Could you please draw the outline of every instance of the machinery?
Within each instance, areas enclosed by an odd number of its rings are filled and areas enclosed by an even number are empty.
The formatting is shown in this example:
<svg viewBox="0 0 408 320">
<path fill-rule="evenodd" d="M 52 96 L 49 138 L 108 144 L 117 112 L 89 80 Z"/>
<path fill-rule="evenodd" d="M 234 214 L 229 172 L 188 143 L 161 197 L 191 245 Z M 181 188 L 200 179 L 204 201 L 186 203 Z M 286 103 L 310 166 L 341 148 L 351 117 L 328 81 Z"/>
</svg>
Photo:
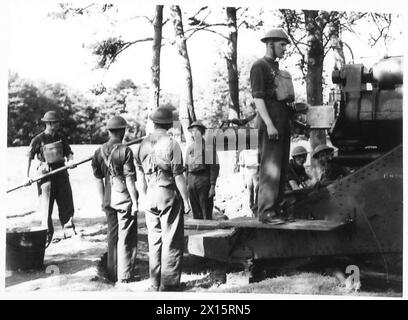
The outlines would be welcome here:
<svg viewBox="0 0 408 320">
<path fill-rule="evenodd" d="M 331 141 L 339 150 L 339 157 L 345 160 L 363 160 L 367 162 L 402 143 L 402 100 L 403 92 L 402 57 L 383 58 L 368 71 L 360 64 L 346 65 L 342 70 L 332 72 L 332 82 L 341 86 L 340 108 L 337 119 L 330 132 Z M 371 91 L 366 87 L 371 86 Z"/>
<path fill-rule="evenodd" d="M 310 107 L 307 113 L 308 122 L 312 128 L 328 128 L 332 144 L 339 149 L 336 161 L 354 168 L 353 173 L 324 187 L 314 189 L 305 196 L 300 197 L 284 210 L 293 216 L 295 220 L 275 225 L 259 223 L 256 218 L 240 218 L 223 221 L 186 220 L 186 227 L 197 231 L 188 237 L 187 250 L 192 254 L 226 262 L 282 258 L 297 258 L 318 256 L 402 253 L 403 233 L 403 192 L 402 151 L 402 57 L 394 57 L 381 60 L 368 71 L 362 64 L 345 65 L 341 70 L 334 71 L 332 77 L 334 83 L 339 85 L 338 101 L 334 106 Z"/>
</svg>

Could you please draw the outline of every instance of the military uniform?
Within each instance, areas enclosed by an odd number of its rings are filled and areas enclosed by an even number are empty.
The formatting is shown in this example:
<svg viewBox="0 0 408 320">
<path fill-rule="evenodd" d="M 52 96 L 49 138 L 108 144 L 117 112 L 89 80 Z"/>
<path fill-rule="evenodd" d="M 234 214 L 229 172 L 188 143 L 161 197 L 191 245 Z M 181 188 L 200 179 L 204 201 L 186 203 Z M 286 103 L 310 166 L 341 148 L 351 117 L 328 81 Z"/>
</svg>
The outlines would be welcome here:
<svg viewBox="0 0 408 320">
<path fill-rule="evenodd" d="M 93 173 L 96 178 L 105 180 L 105 192 L 103 205 L 103 209 L 106 214 L 108 227 L 108 247 L 107 264 L 108 276 L 111 281 L 120 281 L 130 279 L 134 276 L 134 271 L 137 248 L 137 217 L 132 216 L 132 202 L 126 184 L 126 177 L 130 176 L 136 178 L 135 168 L 133 160 L 133 151 L 128 147 L 124 146 L 120 140 L 112 137 L 109 141 L 96 150 L 92 162 Z"/>
<path fill-rule="evenodd" d="M 136 164 L 139 170 L 143 173 L 147 183 L 147 194 L 145 215 L 148 232 L 149 254 L 149 268 L 152 287 L 156 290 L 166 291 L 179 286 L 180 282 L 184 244 L 184 205 L 175 183 L 175 176 L 183 174 L 184 170 L 181 151 L 179 144 L 167 134 L 166 129 L 156 128 L 140 145 L 135 155 Z"/>
<path fill-rule="evenodd" d="M 343 177 L 349 173 L 346 168 L 334 162 L 332 158 L 334 149 L 324 144 L 319 144 L 315 149 L 313 153 L 313 158 L 317 159 L 319 168 L 321 172 L 320 171 L 320 175 L 319 182 L 322 183 L 331 183 L 330 182 Z M 321 160 L 318 158 L 322 155 L 324 155 L 324 165 L 322 165 Z"/>
<path fill-rule="evenodd" d="M 323 171 L 320 177 L 320 182 L 324 183 L 336 180 L 341 178 L 345 176 L 349 173 L 345 168 L 338 164 L 337 163 L 329 162 L 327 166 Z"/>
<path fill-rule="evenodd" d="M 52 214 L 54 201 L 58 202 L 57 203 L 60 223 L 63 227 L 74 215 L 74 207 L 71 187 L 68 172 L 65 170 L 45 179 L 38 181 L 37 187 L 42 209 L 42 226 L 47 225 L 51 238 L 53 233 Z M 31 160 L 36 156 L 40 163 L 37 169 L 37 174 L 42 175 L 65 165 L 65 158 L 73 154 L 73 153 L 64 135 L 60 133 L 50 134 L 43 132 L 33 138 L 30 144 L 28 155 Z M 61 156 L 53 163 L 47 163 L 44 154 L 44 149 L 55 143 Z"/>
<path fill-rule="evenodd" d="M 215 150 L 211 153 L 206 150 L 205 141 L 203 138 L 200 142 L 195 142 L 186 148 L 186 162 L 187 182 L 189 199 L 194 219 L 200 219 L 211 220 L 212 218 L 214 203 L 214 197 L 209 197 L 209 193 L 211 186 L 215 187 L 217 178 L 220 170 L 218 157 Z"/>
<path fill-rule="evenodd" d="M 279 140 L 271 140 L 269 138 L 266 125 L 258 113 L 256 120 L 256 127 L 258 131 L 260 158 L 258 202 L 258 216 L 262 217 L 274 212 L 278 209 L 279 204 L 283 199 L 288 168 L 290 145 L 290 111 L 285 101 L 277 101 L 274 92 L 274 78 L 279 69 L 278 63 L 269 58 L 265 57 L 256 61 L 253 65 L 250 72 L 250 78 L 253 97 L 263 99 L 270 117 L 279 134 Z"/>
<path fill-rule="evenodd" d="M 289 167 L 287 179 L 288 183 L 287 186 L 288 190 L 292 189 L 290 185 L 289 186 L 289 181 L 293 180 L 294 181 L 299 185 L 299 187 L 303 188 L 307 186 L 306 183 L 310 178 L 307 174 L 304 166 L 301 166 L 297 164 L 294 160 L 295 159 L 291 159 L 289 163 Z"/>
<path fill-rule="evenodd" d="M 252 211 L 254 211 L 255 216 L 257 214 L 254 210 L 258 201 L 258 196 L 259 174 L 259 150 L 250 149 L 248 150 L 242 150 L 239 156 L 239 164 L 242 168 L 245 186 L 247 190 L 249 197 L 249 206 Z"/>
</svg>

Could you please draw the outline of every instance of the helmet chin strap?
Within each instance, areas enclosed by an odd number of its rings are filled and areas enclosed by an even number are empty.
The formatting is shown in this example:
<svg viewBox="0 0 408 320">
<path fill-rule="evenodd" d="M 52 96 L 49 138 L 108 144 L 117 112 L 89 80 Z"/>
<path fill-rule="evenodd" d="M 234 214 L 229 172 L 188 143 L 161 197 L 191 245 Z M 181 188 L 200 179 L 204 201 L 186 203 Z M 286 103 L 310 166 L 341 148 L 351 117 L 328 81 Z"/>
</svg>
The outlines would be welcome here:
<svg viewBox="0 0 408 320">
<path fill-rule="evenodd" d="M 277 59 L 277 57 L 275 49 L 275 42 L 276 41 L 272 40 L 272 51 L 274 59 Z"/>
<path fill-rule="evenodd" d="M 270 43 L 272 44 L 272 50 L 273 58 L 274 60 L 278 59 L 277 54 L 276 56 L 275 45 L 275 41 L 273 40 L 272 39 Z"/>
</svg>

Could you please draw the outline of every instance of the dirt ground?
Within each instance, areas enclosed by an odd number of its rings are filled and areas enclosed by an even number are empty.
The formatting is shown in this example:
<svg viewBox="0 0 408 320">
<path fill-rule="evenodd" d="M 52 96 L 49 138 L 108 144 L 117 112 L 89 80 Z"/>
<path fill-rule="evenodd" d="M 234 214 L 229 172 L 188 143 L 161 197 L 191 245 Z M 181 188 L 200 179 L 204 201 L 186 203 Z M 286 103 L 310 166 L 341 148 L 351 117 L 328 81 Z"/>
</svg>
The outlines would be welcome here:
<svg viewBox="0 0 408 320">
<path fill-rule="evenodd" d="M 75 222 L 78 235 L 64 240 L 55 209 L 53 214 L 56 230 L 53 243 L 45 250 L 44 269 L 33 271 L 6 271 L 6 291 L 14 293 L 19 292 L 54 292 L 63 293 L 83 291 L 88 292 L 125 292 L 142 293 L 147 291 L 149 287 L 147 233 L 145 226 L 143 211 L 138 214 L 138 267 L 141 281 L 121 286 L 116 286 L 104 279 L 101 259 L 106 251 L 106 223 L 95 194 L 90 163 L 87 163 L 69 171 L 73 191 L 75 210 Z M 222 264 L 210 260 L 185 254 L 183 266 L 182 282 L 186 283 L 186 292 L 199 293 L 304 294 L 311 294 L 363 296 L 387 296 L 396 297 L 401 296 L 401 283 L 398 279 L 392 282 L 365 283 L 359 288 L 351 285 L 341 272 L 313 267 L 285 272 L 274 272 L 265 276 L 263 280 L 255 283 L 244 283 L 238 272 L 231 274 L 230 281 L 225 282 Z M 232 171 L 233 153 L 220 155 L 221 175 L 217 183 L 215 204 L 219 210 L 230 218 L 250 214 L 246 199 L 246 195 L 240 174 Z M 38 203 L 35 185 L 7 194 L 5 198 L 5 205 L 7 216 L 7 228 L 39 225 Z M 6 188 L 25 182 L 26 156 L 27 147 L 7 149 L 7 163 L 13 164 L 6 175 Z M 92 154 L 97 146 L 73 146 L 76 161 L 85 158 Z"/>
</svg>

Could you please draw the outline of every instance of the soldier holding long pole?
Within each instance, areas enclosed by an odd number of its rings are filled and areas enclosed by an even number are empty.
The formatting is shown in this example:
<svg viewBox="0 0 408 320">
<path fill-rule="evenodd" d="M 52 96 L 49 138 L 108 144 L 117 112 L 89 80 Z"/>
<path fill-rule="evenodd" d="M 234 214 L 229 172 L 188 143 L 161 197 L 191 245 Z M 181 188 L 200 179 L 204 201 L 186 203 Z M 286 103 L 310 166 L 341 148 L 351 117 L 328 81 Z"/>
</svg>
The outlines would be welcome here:
<svg viewBox="0 0 408 320">
<path fill-rule="evenodd" d="M 37 174 L 42 175 L 54 170 L 65 166 L 65 159 L 68 159 L 68 164 L 73 163 L 73 153 L 68 143 L 66 138 L 59 130 L 61 120 L 55 111 L 48 111 L 41 120 L 46 126 L 45 130 L 33 138 L 30 144 L 28 155 L 27 175 L 30 179 L 30 171 L 32 161 L 36 155 L 40 163 L 37 169 Z M 64 237 L 67 237 L 67 228 L 72 228 L 73 233 L 76 234 L 73 221 L 74 209 L 72 193 L 68 172 L 65 170 L 47 178 L 39 180 L 37 184 L 42 216 L 41 223 L 42 227 L 47 227 L 48 231 L 47 236 L 47 243 L 51 242 L 54 233 L 54 229 L 52 219 L 52 215 L 54 200 L 57 204 L 59 213 L 59 219 L 64 231 Z"/>
</svg>

